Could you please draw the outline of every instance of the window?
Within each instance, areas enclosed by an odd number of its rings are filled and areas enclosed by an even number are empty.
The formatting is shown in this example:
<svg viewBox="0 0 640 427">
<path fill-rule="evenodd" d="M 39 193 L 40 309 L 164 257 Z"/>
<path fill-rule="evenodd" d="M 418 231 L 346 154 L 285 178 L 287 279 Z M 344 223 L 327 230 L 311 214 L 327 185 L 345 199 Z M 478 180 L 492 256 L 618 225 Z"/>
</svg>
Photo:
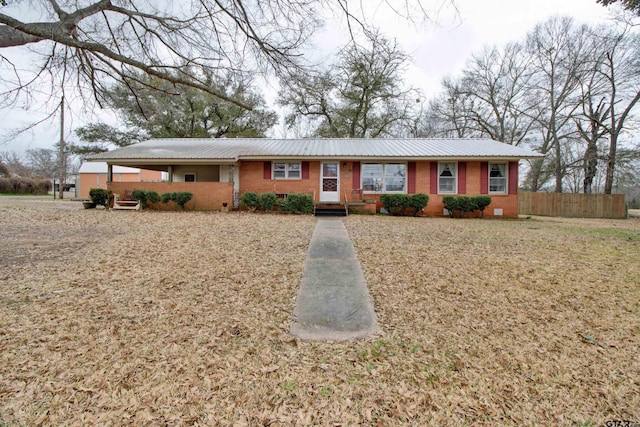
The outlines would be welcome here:
<svg viewBox="0 0 640 427">
<path fill-rule="evenodd" d="M 299 162 L 286 163 L 282 162 L 273 162 L 273 179 L 301 179 L 301 163 Z"/>
<path fill-rule="evenodd" d="M 439 163 L 438 180 L 438 193 L 442 193 L 453 194 L 457 193 L 456 188 L 456 177 L 457 173 L 456 168 L 456 163 Z"/>
<path fill-rule="evenodd" d="M 489 163 L 489 193 L 503 193 L 503 194 L 507 192 L 507 185 L 506 164 L 502 163 Z"/>
<path fill-rule="evenodd" d="M 196 174 L 194 173 L 185 173 L 184 176 L 184 182 L 196 182 Z"/>
<path fill-rule="evenodd" d="M 361 185 L 363 192 L 375 192 L 388 193 L 393 192 L 402 193 L 406 191 L 405 187 L 406 181 L 406 164 L 391 163 L 385 164 L 380 164 L 366 163 L 361 165 Z"/>
</svg>

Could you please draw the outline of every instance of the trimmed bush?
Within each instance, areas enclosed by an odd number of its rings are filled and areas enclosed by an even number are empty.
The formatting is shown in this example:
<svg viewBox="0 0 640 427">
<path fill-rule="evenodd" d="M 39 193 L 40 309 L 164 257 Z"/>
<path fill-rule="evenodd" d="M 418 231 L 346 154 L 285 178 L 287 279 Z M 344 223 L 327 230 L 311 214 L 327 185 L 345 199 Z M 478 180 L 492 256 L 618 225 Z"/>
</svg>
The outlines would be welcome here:
<svg viewBox="0 0 640 427">
<path fill-rule="evenodd" d="M 241 197 L 241 202 L 242 206 L 244 206 L 250 209 L 254 210 L 260 206 L 260 197 L 257 193 L 253 192 L 245 192 Z"/>
<path fill-rule="evenodd" d="M 402 194 L 384 194 L 380 196 L 380 200 L 384 208 L 392 215 L 403 215 L 405 210 L 409 205 L 409 196 Z"/>
<path fill-rule="evenodd" d="M 141 202 L 142 208 L 148 208 L 150 203 L 158 203 L 161 199 L 159 194 L 157 192 L 153 191 L 138 190 L 134 190 L 131 194 L 132 198 Z"/>
<path fill-rule="evenodd" d="M 380 199 L 385 209 L 392 215 L 405 215 L 409 208 L 414 216 L 418 216 L 416 215 L 425 208 L 428 203 L 429 198 L 426 194 L 418 193 L 413 195 L 399 194 L 383 194 Z"/>
<path fill-rule="evenodd" d="M 453 218 L 457 216 L 464 217 L 466 213 L 470 213 L 479 210 L 482 216 L 485 208 L 491 203 L 491 198 L 488 196 L 476 196 L 472 197 L 466 196 L 446 196 L 442 198 L 445 206 L 449 213 L 449 216 Z"/>
<path fill-rule="evenodd" d="M 169 203 L 167 202 L 172 201 L 175 203 L 184 211 L 186 203 L 192 199 L 193 194 L 189 192 L 171 192 L 162 194 L 161 199 L 161 203 Z"/>
<path fill-rule="evenodd" d="M 276 205 L 277 197 L 275 193 L 263 193 L 259 198 L 259 205 L 262 210 L 267 212 L 272 211 L 275 205 Z"/>
<path fill-rule="evenodd" d="M 476 209 L 480 211 L 481 213 L 481 217 L 484 217 L 484 211 L 486 207 L 490 205 L 491 201 L 492 201 L 490 196 L 474 196 L 473 199 L 475 203 Z"/>
<path fill-rule="evenodd" d="M 414 210 L 413 217 L 417 216 L 418 213 L 423 211 L 423 209 L 427 206 L 429 199 L 428 195 L 421 193 L 410 195 L 409 200 L 408 207 Z"/>
<path fill-rule="evenodd" d="M 284 212 L 297 213 L 311 214 L 313 211 L 313 200 L 310 195 L 304 194 L 289 193 L 286 199 L 278 202 L 279 210 Z"/>
<path fill-rule="evenodd" d="M 89 194 L 91 201 L 97 205 L 103 206 L 107 209 L 109 209 L 110 203 L 113 199 L 112 191 L 98 188 L 93 188 L 89 190 Z"/>
</svg>

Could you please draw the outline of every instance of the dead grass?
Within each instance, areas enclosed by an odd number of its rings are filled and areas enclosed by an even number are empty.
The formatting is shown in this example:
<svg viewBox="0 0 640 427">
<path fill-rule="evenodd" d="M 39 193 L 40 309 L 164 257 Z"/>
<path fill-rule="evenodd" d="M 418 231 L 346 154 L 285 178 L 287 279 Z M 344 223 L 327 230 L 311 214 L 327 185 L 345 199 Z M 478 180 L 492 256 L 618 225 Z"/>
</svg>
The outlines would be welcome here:
<svg viewBox="0 0 640 427">
<path fill-rule="evenodd" d="M 640 245 L 640 221 L 550 220 L 504 221 L 349 216 L 345 221 L 365 272 L 383 334 L 364 341 L 337 344 L 296 342 L 288 334 L 290 317 L 315 219 L 307 216 L 285 216 L 238 213 L 226 214 L 60 210 L 61 203 L 13 208 L 0 204 L 0 233 L 4 241 L 0 253 L 0 425 L 446 425 L 602 425 L 609 419 L 640 421 Z M 44 256 L 56 247 L 63 255 L 60 259 Z M 55 245 L 37 243 L 60 238 Z"/>
</svg>

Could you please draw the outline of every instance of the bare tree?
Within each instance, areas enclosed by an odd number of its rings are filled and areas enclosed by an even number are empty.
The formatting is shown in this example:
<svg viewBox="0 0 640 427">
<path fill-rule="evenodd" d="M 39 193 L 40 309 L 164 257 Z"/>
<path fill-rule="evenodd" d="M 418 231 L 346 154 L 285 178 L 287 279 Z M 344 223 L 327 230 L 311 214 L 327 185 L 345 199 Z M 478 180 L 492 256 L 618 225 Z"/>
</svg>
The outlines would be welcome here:
<svg viewBox="0 0 640 427">
<path fill-rule="evenodd" d="M 638 59 L 640 55 L 640 34 L 632 33 L 630 27 L 626 26 L 618 31 L 606 31 L 602 29 L 598 33 L 602 48 L 602 54 L 595 72 L 603 77 L 605 88 L 604 98 L 607 106 L 608 116 L 602 118 L 599 123 L 607 132 L 609 139 L 606 174 L 604 189 L 605 194 L 611 194 L 614 183 L 615 172 L 620 135 L 628 125 L 631 118 L 631 113 L 640 100 L 640 63 Z"/>
<path fill-rule="evenodd" d="M 20 156 L 15 152 L 3 151 L 5 152 L 0 152 L 0 162 L 4 164 L 10 175 L 15 175 L 23 177 L 27 177 L 31 176 L 31 172 L 30 168 L 26 165 L 24 163 Z"/>
<path fill-rule="evenodd" d="M 451 77 L 445 77 L 442 81 L 443 89 L 441 93 L 429 102 L 427 107 L 420 117 L 419 123 L 416 127 L 416 132 L 415 136 L 426 137 L 463 138 L 468 137 L 482 136 L 473 125 L 468 112 L 473 108 L 473 100 L 470 92 L 463 89 L 459 80 Z"/>
<path fill-rule="evenodd" d="M 45 83 L 49 87 L 37 87 L 38 93 L 47 92 L 56 99 L 62 86 L 79 88 L 82 95 L 88 90 L 100 105 L 105 99 L 105 92 L 115 80 L 127 85 L 136 82 L 142 84 L 138 76 L 142 73 L 168 82 L 192 87 L 249 110 L 250 105 L 208 84 L 205 76 L 185 73 L 184 66 L 196 67 L 207 70 L 249 73 L 270 70 L 280 74 L 300 68 L 304 44 L 321 24 L 327 10 L 340 11 L 350 28 L 366 25 L 365 10 L 344 0 L 188 0 L 184 2 L 157 2 L 149 0 L 74 0 L 62 3 L 55 0 L 34 0 L 30 2 L 9 3 L 0 11 L 0 49 L 28 45 L 42 58 L 38 69 L 25 75 L 11 60 L 9 55 L 0 55 L 0 85 L 5 87 L 0 94 L 0 107 L 15 105 L 23 95 L 29 99 L 35 86 Z M 381 3 L 390 11 L 407 17 L 427 15 L 421 0 L 385 0 Z M 31 21 L 21 18 L 28 15 L 42 18 Z"/>
<path fill-rule="evenodd" d="M 555 180 L 555 192 L 563 192 L 563 179 L 566 173 L 566 163 L 564 163 L 563 146 L 568 145 L 571 139 L 577 136 L 572 120 L 581 104 L 578 90 L 581 76 L 587 72 L 589 66 L 588 35 L 586 26 L 577 26 L 570 17 L 555 17 L 542 24 L 537 25 L 527 38 L 527 51 L 531 56 L 531 67 L 535 72 L 528 90 L 531 108 L 528 113 L 536 118 L 541 138 L 537 149 L 547 156 L 545 161 L 532 161 L 529 180 L 531 191 L 538 191 L 543 183 L 542 177 L 546 175 L 542 169 L 550 162 Z"/>
<path fill-rule="evenodd" d="M 26 151 L 27 161 L 32 171 L 32 176 L 41 178 L 52 179 L 56 179 L 59 174 L 58 171 L 58 159 L 57 152 L 52 149 L 39 148 L 35 149 L 31 149 Z"/>
<path fill-rule="evenodd" d="M 401 75 L 408 58 L 401 50 L 397 44 L 385 38 L 378 33 L 368 33 L 368 45 L 364 46 L 354 43 L 350 44 L 339 53 L 337 62 L 324 72 L 298 75 L 292 82 L 284 83 L 278 101 L 281 105 L 288 106 L 292 111 L 286 119 L 289 126 L 295 126 L 299 120 L 313 120 L 316 125 L 312 132 L 313 136 L 336 137 L 368 137 L 397 136 L 405 132 L 415 114 L 414 108 L 420 93 L 416 89 L 403 87 Z"/>
<path fill-rule="evenodd" d="M 461 90 L 471 97 L 472 103 L 466 113 L 474 127 L 478 132 L 495 140 L 518 146 L 525 138 L 537 119 L 535 115 L 525 113 L 528 109 L 526 96 L 528 91 L 530 82 L 534 73 L 529 63 L 529 57 L 525 54 L 523 46 L 518 43 L 511 43 L 500 49 L 494 47 L 486 49 L 479 55 L 474 55 L 463 74 L 461 81 Z"/>
</svg>

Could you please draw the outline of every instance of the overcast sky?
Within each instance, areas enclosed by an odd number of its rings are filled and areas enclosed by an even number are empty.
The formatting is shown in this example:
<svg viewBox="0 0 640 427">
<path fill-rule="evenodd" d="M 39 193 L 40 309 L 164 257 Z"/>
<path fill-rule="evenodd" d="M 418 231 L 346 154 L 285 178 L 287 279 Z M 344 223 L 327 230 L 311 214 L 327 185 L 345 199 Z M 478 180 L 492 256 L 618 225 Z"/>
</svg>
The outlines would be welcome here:
<svg viewBox="0 0 640 427">
<path fill-rule="evenodd" d="M 371 12 L 370 22 L 380 28 L 387 37 L 396 39 L 413 59 L 412 66 L 407 70 L 406 81 L 412 85 L 422 89 L 427 99 L 433 97 L 438 90 L 441 79 L 447 75 L 455 74 L 461 70 L 472 53 L 480 51 L 483 46 L 521 40 L 535 25 L 554 15 L 572 15 L 578 22 L 595 23 L 606 21 L 609 10 L 591 0 L 457 0 L 458 15 L 447 5 L 446 0 L 423 0 L 424 4 L 444 5 L 438 12 L 434 11 L 432 15 L 436 22 L 413 27 L 387 11 L 381 12 Z M 17 108 L 16 110 L 0 112 L 0 151 L 13 151 L 21 153 L 31 148 L 52 148 L 59 138 L 58 122 L 42 126 L 30 133 L 12 141 L 7 141 L 5 137 L 7 130 L 36 115 Z M 331 25 L 316 40 L 316 55 L 333 51 L 345 40 L 338 25 Z M 74 140 L 73 129 L 83 124 L 86 119 L 81 112 L 76 112 L 68 118 L 65 134 L 69 136 L 68 140 Z M 377 4 L 379 0 L 364 0 L 363 3 Z M 270 93 L 275 88 L 267 88 Z"/>
</svg>

